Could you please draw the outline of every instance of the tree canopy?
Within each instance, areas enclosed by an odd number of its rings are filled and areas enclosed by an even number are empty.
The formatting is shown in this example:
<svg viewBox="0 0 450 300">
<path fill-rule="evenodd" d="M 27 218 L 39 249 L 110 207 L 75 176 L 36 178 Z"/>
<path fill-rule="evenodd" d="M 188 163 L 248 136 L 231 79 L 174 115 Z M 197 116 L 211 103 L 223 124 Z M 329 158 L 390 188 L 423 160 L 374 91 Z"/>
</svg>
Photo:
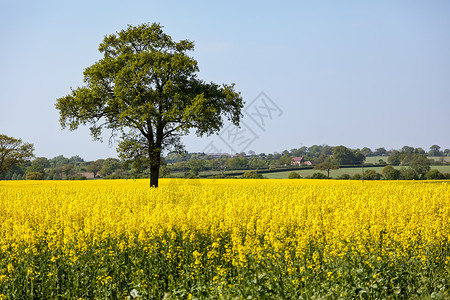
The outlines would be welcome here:
<svg viewBox="0 0 450 300">
<path fill-rule="evenodd" d="M 212 134 L 220 130 L 227 119 L 237 126 L 242 116 L 243 101 L 239 93 L 234 90 L 234 85 L 207 83 L 197 78 L 198 67 L 196 61 L 186 53 L 194 49 L 194 43 L 188 40 L 175 41 L 168 35 L 163 32 L 161 25 L 155 23 L 136 26 L 129 25 L 127 29 L 105 37 L 99 48 L 104 57 L 84 71 L 85 86 L 72 90 L 71 94 L 57 100 L 56 107 L 59 111 L 61 127 L 75 130 L 81 125 L 89 125 L 92 136 L 96 139 L 101 139 L 102 132 L 106 129 L 112 131 L 112 136 L 121 139 L 118 148 L 120 158 L 136 166 L 150 166 L 150 186 L 158 186 L 158 174 L 161 163 L 160 159 L 162 150 L 172 148 L 176 150 L 183 149 L 179 138 L 193 128 L 199 136 Z"/>
<path fill-rule="evenodd" d="M 22 142 L 22 140 L 0 134 L 0 174 L 4 173 L 10 169 L 15 165 L 24 163 L 25 161 L 34 157 L 33 150 L 34 152 L 34 148 L 33 144 L 27 143 Z"/>
<path fill-rule="evenodd" d="M 314 170 L 328 171 L 327 172 L 327 177 L 329 177 L 330 171 L 330 170 L 334 170 L 339 169 L 339 166 L 336 165 L 331 162 L 327 161 L 326 161 L 314 166 Z"/>
<path fill-rule="evenodd" d="M 353 150 L 341 145 L 342 146 L 336 146 L 333 151 L 333 162 L 334 162 L 339 165 L 350 165 L 361 164 L 365 161 L 365 156 L 358 149 L 354 150 Z"/>
</svg>

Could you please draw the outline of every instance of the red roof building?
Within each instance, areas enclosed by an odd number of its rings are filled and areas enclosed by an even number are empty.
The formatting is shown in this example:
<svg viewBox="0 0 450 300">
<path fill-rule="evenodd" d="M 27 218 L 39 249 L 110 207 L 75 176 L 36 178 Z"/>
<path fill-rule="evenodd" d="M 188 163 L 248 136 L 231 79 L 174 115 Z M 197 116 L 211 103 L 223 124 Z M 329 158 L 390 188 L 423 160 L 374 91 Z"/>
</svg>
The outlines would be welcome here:
<svg viewBox="0 0 450 300">
<path fill-rule="evenodd" d="M 299 166 L 305 162 L 304 158 L 302 157 L 293 157 L 291 163 L 291 165 L 295 165 Z"/>
</svg>

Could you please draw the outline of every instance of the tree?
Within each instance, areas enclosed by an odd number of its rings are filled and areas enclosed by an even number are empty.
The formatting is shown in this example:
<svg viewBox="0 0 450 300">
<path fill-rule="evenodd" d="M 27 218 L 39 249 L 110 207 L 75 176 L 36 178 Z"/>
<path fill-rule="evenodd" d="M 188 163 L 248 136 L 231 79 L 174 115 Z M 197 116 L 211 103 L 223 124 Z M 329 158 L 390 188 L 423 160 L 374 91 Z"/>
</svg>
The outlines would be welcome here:
<svg viewBox="0 0 450 300">
<path fill-rule="evenodd" d="M 220 171 L 222 176 L 225 176 L 225 172 L 227 168 L 228 164 L 228 157 L 221 157 L 217 159 L 217 161 L 218 167 Z"/>
<path fill-rule="evenodd" d="M 19 165 L 30 159 L 35 156 L 33 155 L 34 148 L 33 144 L 28 143 L 24 143 L 21 139 L 15 139 L 15 138 L 0 134 L 0 175 L 10 169 L 15 165 Z"/>
<path fill-rule="evenodd" d="M 205 163 L 205 161 L 198 159 L 192 158 L 187 162 L 186 166 L 190 169 L 191 174 L 196 177 L 199 173 L 204 167 Z"/>
<path fill-rule="evenodd" d="M 333 153 L 333 161 L 339 165 L 345 165 L 362 164 L 365 159 L 365 157 L 361 152 L 360 150 L 352 150 L 343 146 L 338 146 L 334 148 Z"/>
<path fill-rule="evenodd" d="M 59 155 L 49 160 L 51 166 L 54 167 L 60 167 L 66 164 L 68 164 L 70 163 L 69 159 L 63 156 L 64 155 Z"/>
<path fill-rule="evenodd" d="M 385 148 L 384 147 L 380 147 L 380 148 L 375 149 L 374 155 L 379 156 L 383 156 L 387 154 L 387 152 Z"/>
<path fill-rule="evenodd" d="M 304 147 L 298 148 L 299 149 L 294 148 L 290 150 L 291 155 L 294 157 L 304 156 L 305 155 L 307 151 L 307 147 L 303 146 Z"/>
<path fill-rule="evenodd" d="M 361 153 L 367 157 L 368 156 L 372 156 L 373 154 L 372 150 L 370 148 L 366 147 L 365 147 L 361 149 Z"/>
<path fill-rule="evenodd" d="M 288 166 L 290 165 L 292 161 L 292 157 L 287 153 L 284 153 L 282 157 L 278 159 L 278 164 L 284 166 Z"/>
<path fill-rule="evenodd" d="M 340 167 L 336 165 L 331 162 L 327 161 L 326 161 L 314 166 L 315 171 L 316 170 L 325 171 L 326 169 L 327 173 L 327 177 L 330 177 L 330 170 L 340 169 L 338 168 Z"/>
<path fill-rule="evenodd" d="M 85 160 L 78 155 L 74 155 L 76 156 L 72 156 L 69 160 L 69 163 L 76 165 L 85 162 L 83 161 Z"/>
<path fill-rule="evenodd" d="M 322 151 L 323 147 L 318 145 L 314 145 L 308 148 L 308 153 L 307 153 L 309 157 L 314 158 L 319 157 L 319 156 Z"/>
<path fill-rule="evenodd" d="M 266 162 L 265 160 L 261 158 L 255 157 L 256 158 L 251 158 L 248 163 L 249 167 L 256 170 L 262 168 L 266 167 Z"/>
<path fill-rule="evenodd" d="M 387 160 L 389 164 L 396 166 L 398 166 L 400 163 L 402 159 L 401 154 L 398 150 L 394 150 L 388 158 Z"/>
<path fill-rule="evenodd" d="M 419 147 L 420 148 L 415 148 L 414 151 L 415 154 L 426 154 L 426 151 L 423 149 Z"/>
<path fill-rule="evenodd" d="M 429 156 L 441 156 L 443 153 L 440 151 L 441 147 L 437 145 L 433 145 L 430 147 L 430 151 L 428 152 Z"/>
<path fill-rule="evenodd" d="M 33 160 L 30 166 L 26 169 L 26 173 L 27 175 L 30 173 L 40 173 L 41 175 L 41 179 L 45 174 L 45 170 L 43 169 L 49 165 L 49 164 L 48 160 L 44 157 L 40 157 L 42 158 L 37 158 Z"/>
<path fill-rule="evenodd" d="M 341 145 L 334 148 L 333 155 L 333 161 L 337 163 L 339 165 L 352 164 L 354 158 L 353 153 L 350 149 L 346 147 Z"/>
<path fill-rule="evenodd" d="M 402 167 L 400 170 L 400 179 L 409 180 L 413 180 L 418 179 L 418 177 L 416 173 L 412 168 L 408 168 Z"/>
<path fill-rule="evenodd" d="M 111 130 L 111 136 L 119 138 L 118 153 L 123 161 L 150 166 L 150 186 L 157 187 L 162 150 L 172 148 L 179 151 L 183 148 L 180 138 L 194 128 L 199 136 L 212 134 L 221 130 L 226 119 L 239 126 L 243 101 L 239 93 L 234 91 L 234 85 L 220 85 L 213 83 L 207 83 L 197 78 L 198 67 L 196 61 L 185 53 L 194 49 L 194 43 L 188 40 L 173 41 L 171 37 L 163 32 L 159 24 L 154 23 L 134 27 L 130 25 L 127 29 L 105 37 L 99 48 L 104 57 L 84 71 L 85 86 L 72 90 L 71 94 L 57 100 L 56 107 L 59 111 L 61 127 L 75 130 L 81 125 L 89 124 L 93 138 L 101 141 L 101 133 L 105 130 Z"/>
<path fill-rule="evenodd" d="M 401 174 L 400 170 L 395 169 L 392 165 L 388 165 L 384 167 L 382 171 L 382 175 L 384 176 L 386 180 L 396 180 L 400 179 Z"/>
<path fill-rule="evenodd" d="M 430 172 L 430 165 L 431 163 L 429 159 L 424 155 L 415 155 L 409 164 L 410 168 L 414 171 L 417 176 L 421 176 L 422 178 L 429 170 Z"/>
<path fill-rule="evenodd" d="M 235 170 L 240 169 L 247 169 L 247 160 L 243 157 L 236 156 L 236 157 L 229 158 L 227 161 L 227 165 L 229 169 Z"/>
<path fill-rule="evenodd" d="M 118 159 L 114 158 L 108 158 L 104 160 L 102 164 L 102 168 L 100 169 L 99 174 L 103 176 L 103 177 L 111 175 L 117 170 L 121 167 L 120 162 Z"/>
<path fill-rule="evenodd" d="M 102 162 L 101 160 L 97 160 L 92 162 L 87 166 L 87 171 L 91 173 L 93 173 L 93 177 L 95 178 L 98 172 L 101 170 L 102 166 Z"/>
<path fill-rule="evenodd" d="M 382 176 L 382 175 L 376 172 L 375 170 L 370 169 L 365 171 L 364 172 L 364 179 L 371 180 L 380 180 Z"/>
<path fill-rule="evenodd" d="M 61 171 L 65 174 L 65 177 L 67 180 L 70 175 L 74 175 L 75 174 L 75 170 L 73 165 L 71 164 L 66 164 L 61 167 Z"/>
<path fill-rule="evenodd" d="M 441 179 L 445 179 L 445 176 L 440 171 L 436 169 L 432 169 L 425 174 L 425 178 L 428 180 L 434 180 Z"/>
<path fill-rule="evenodd" d="M 322 163 L 326 161 L 330 161 L 331 160 L 330 156 L 329 156 L 326 154 L 322 153 L 315 161 L 315 163 L 319 163 L 318 164 Z"/>
<path fill-rule="evenodd" d="M 43 174 L 39 172 L 30 172 L 26 174 L 26 180 L 41 180 L 43 176 Z"/>
<path fill-rule="evenodd" d="M 328 146 L 329 145 L 324 145 L 321 152 L 321 155 L 330 156 L 333 154 L 334 147 Z"/>
</svg>

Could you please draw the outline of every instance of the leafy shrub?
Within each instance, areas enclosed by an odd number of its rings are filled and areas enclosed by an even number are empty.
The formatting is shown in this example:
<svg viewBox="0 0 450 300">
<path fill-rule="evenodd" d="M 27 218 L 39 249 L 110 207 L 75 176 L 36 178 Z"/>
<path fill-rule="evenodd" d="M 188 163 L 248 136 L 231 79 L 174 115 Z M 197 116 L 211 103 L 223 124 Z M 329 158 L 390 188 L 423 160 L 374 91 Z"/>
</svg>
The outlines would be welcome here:
<svg viewBox="0 0 450 300">
<path fill-rule="evenodd" d="M 401 174 L 400 170 L 396 169 L 391 165 L 388 165 L 382 169 L 382 175 L 388 180 L 398 180 L 401 178 Z"/>
<path fill-rule="evenodd" d="M 382 176 L 382 175 L 378 173 L 374 170 L 366 170 L 364 173 L 364 179 L 369 180 L 380 180 Z"/>
<path fill-rule="evenodd" d="M 291 172 L 288 176 L 289 179 L 299 179 L 301 178 L 300 174 L 299 174 L 296 172 Z"/>
<path fill-rule="evenodd" d="M 313 179 L 328 179 L 330 178 L 325 175 L 325 174 L 318 172 L 316 173 L 315 173 L 310 177 Z"/>
<path fill-rule="evenodd" d="M 361 174 L 354 174 L 351 179 L 354 180 L 361 180 L 362 178 Z"/>
<path fill-rule="evenodd" d="M 263 179 L 264 177 L 263 175 L 258 173 L 255 171 L 248 171 L 243 174 L 242 178 L 247 179 Z"/>
<path fill-rule="evenodd" d="M 403 168 L 400 170 L 401 174 L 400 180 L 401 179 L 410 180 L 414 180 L 418 179 L 416 172 L 414 172 L 414 170 L 410 168 Z"/>
<path fill-rule="evenodd" d="M 30 172 L 26 174 L 26 180 L 42 180 L 43 174 L 39 172 Z"/>
<path fill-rule="evenodd" d="M 185 172 L 184 174 L 184 178 L 189 179 L 197 178 L 196 174 L 192 172 Z"/>
<path fill-rule="evenodd" d="M 433 169 L 426 173 L 425 178 L 428 180 L 434 180 L 441 179 L 445 179 L 446 176 L 440 172 L 440 171 L 436 169 Z"/>
</svg>

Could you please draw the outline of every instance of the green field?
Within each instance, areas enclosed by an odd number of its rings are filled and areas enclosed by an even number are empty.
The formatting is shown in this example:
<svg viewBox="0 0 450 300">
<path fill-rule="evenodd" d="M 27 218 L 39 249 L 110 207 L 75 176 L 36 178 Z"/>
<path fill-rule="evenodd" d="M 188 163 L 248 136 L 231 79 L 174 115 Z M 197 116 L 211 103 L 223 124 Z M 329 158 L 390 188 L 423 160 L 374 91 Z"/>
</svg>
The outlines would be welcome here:
<svg viewBox="0 0 450 300">
<path fill-rule="evenodd" d="M 330 170 L 330 178 L 336 178 L 344 174 L 354 175 L 355 174 L 361 174 L 361 167 L 357 167 L 353 168 L 346 168 L 335 170 Z M 286 171 L 265 173 L 260 170 L 261 174 L 263 174 L 266 178 L 275 179 L 283 179 L 288 178 L 288 175 L 293 171 Z M 386 163 L 387 163 L 388 156 L 373 156 L 369 157 L 366 157 L 365 164 L 378 164 L 381 159 Z M 310 169 L 302 170 L 296 171 L 303 177 L 311 176 L 315 173 L 319 172 L 326 175 L 328 173 L 325 171 L 321 171 Z M 201 171 L 200 174 L 201 177 L 206 177 L 220 175 L 221 172 L 214 170 L 210 170 L 206 171 Z M 431 169 L 436 169 L 443 173 L 450 173 L 450 165 L 445 165 L 443 166 L 431 166 Z M 236 175 L 236 173 L 243 173 L 247 171 L 254 171 L 252 170 L 227 170 L 224 175 L 240 177 L 240 175 Z M 175 171 L 171 172 L 170 177 L 184 177 L 185 172 L 189 172 L 189 168 L 184 171 Z M 450 163 L 450 157 L 447 156 L 443 157 L 428 157 L 431 159 L 438 161 L 443 160 L 446 162 Z M 367 167 L 363 168 L 366 170 L 373 169 L 380 174 L 384 166 L 372 166 L 371 167 Z M 395 168 L 402 168 L 399 166 Z"/>
<path fill-rule="evenodd" d="M 348 174 L 352 176 L 355 174 L 360 174 L 363 172 L 360 166 L 355 168 L 344 168 L 336 170 L 330 170 L 330 178 L 336 178 L 343 174 Z M 288 178 L 288 175 L 293 171 L 284 171 L 286 172 L 268 173 L 262 173 L 266 178 L 275 179 L 284 179 Z M 322 173 L 326 175 L 328 173 L 325 171 L 321 171 L 311 169 L 296 171 L 304 178 L 308 176 L 312 176 L 313 174 L 318 172 Z M 449 164 L 444 166 L 431 166 L 431 169 L 436 169 L 443 173 L 450 173 L 450 168 Z M 384 166 L 379 167 L 364 167 L 364 170 L 368 170 L 370 169 L 374 170 L 380 174 Z M 397 166 L 398 169 L 402 168 L 401 166 Z"/>
<path fill-rule="evenodd" d="M 370 157 L 366 157 L 365 163 L 367 163 L 378 164 L 380 159 L 386 162 L 387 162 L 389 156 L 368 156 Z M 450 156 L 432 157 L 430 155 L 429 159 L 432 159 L 436 161 L 440 161 L 442 160 L 444 162 L 450 163 Z"/>
</svg>

